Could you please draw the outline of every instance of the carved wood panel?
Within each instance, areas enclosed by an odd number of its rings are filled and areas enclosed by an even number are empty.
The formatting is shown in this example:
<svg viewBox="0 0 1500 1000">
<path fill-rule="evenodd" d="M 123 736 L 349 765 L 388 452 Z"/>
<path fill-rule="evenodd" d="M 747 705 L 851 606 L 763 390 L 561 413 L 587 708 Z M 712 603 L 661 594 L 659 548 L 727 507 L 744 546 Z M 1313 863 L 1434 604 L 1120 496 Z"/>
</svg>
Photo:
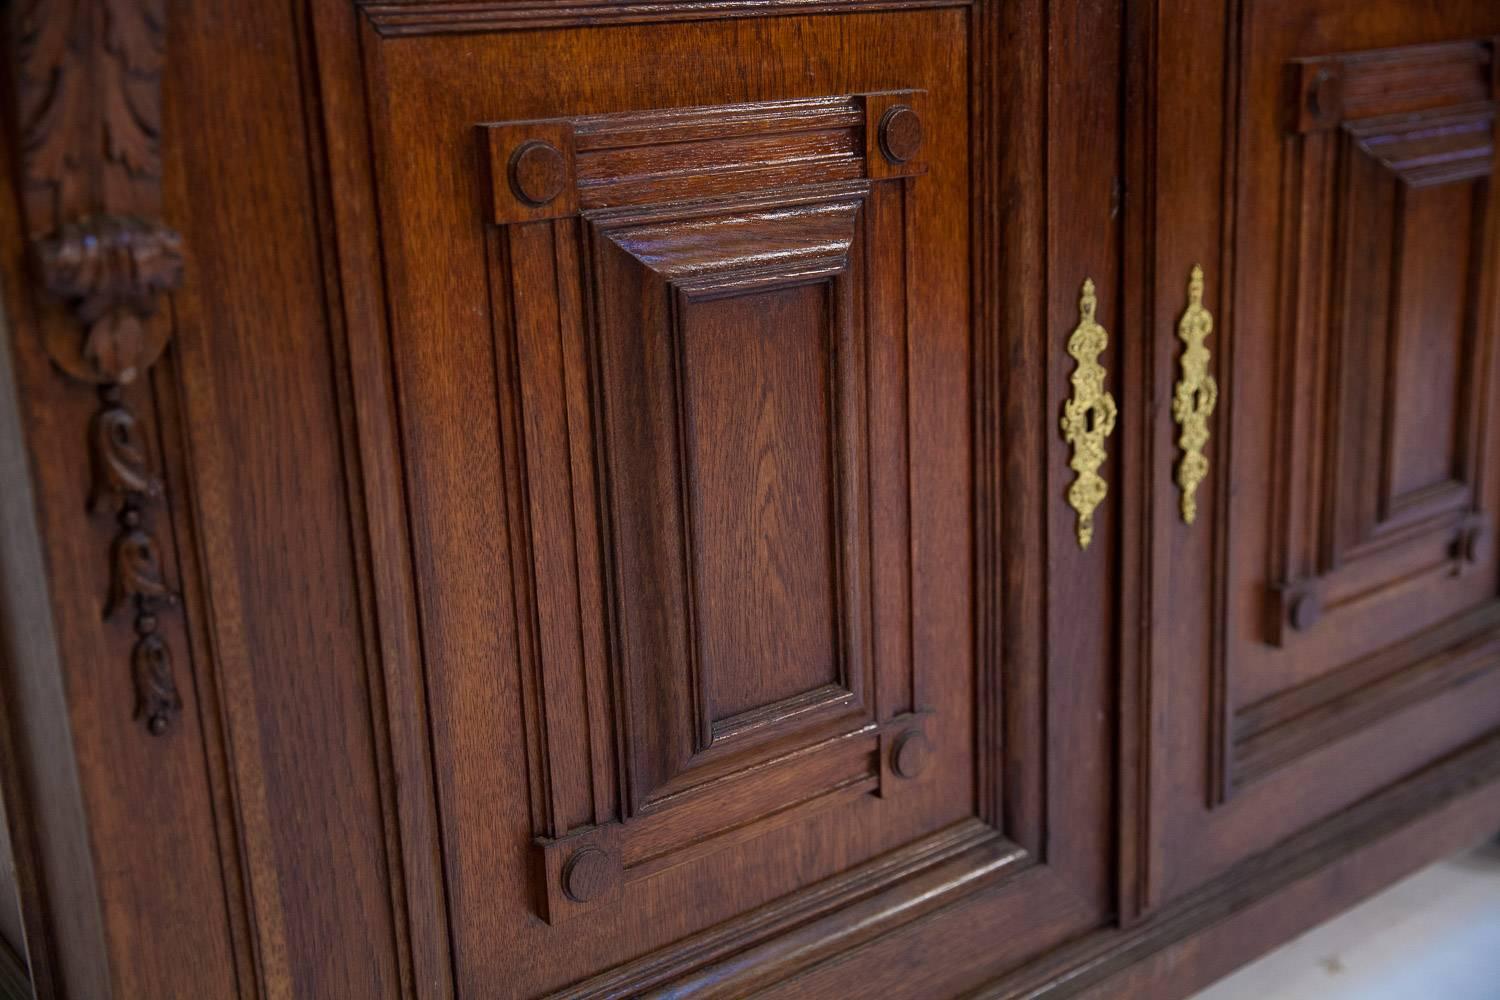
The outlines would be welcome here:
<svg viewBox="0 0 1500 1000">
<path fill-rule="evenodd" d="M 527 696 L 534 804 L 549 920 L 617 896 L 618 881 L 643 878 L 771 817 L 872 791 L 891 796 L 899 774 L 915 778 L 923 733 L 911 658 L 905 436 L 889 418 L 907 411 L 906 188 L 920 172 L 920 93 L 897 93 L 489 125 L 480 128 L 500 234 L 494 294 L 512 298 L 512 316 L 495 333 L 513 340 L 517 402 L 515 450 L 525 473 L 516 522 L 529 527 L 517 601 L 534 624 Z M 573 892 L 568 866 L 597 851 L 600 885 Z M 901 155 L 884 149 L 903 119 L 909 130 Z M 874 576 L 877 545 L 887 572 Z"/>
<path fill-rule="evenodd" d="M 1297 200 L 1287 205 L 1286 230 L 1295 241 L 1282 263 L 1281 287 L 1292 290 L 1280 357 L 1282 405 L 1276 409 L 1284 460 L 1278 463 L 1276 581 L 1267 623 L 1269 641 L 1285 646 L 1291 633 L 1311 630 L 1324 615 L 1366 601 L 1447 559 L 1458 574 L 1479 560 L 1489 517 L 1477 490 L 1487 430 L 1480 420 L 1488 375 L 1481 362 L 1491 349 L 1492 323 L 1481 300 L 1494 126 L 1489 45 L 1462 43 L 1397 52 L 1302 61 L 1294 65 L 1291 163 Z"/>
<path fill-rule="evenodd" d="M 56 368 L 79 382 L 99 386 L 99 406 L 86 436 L 93 481 L 87 510 L 114 516 L 118 527 L 107 558 L 105 618 L 129 611 L 136 636 L 125 661 L 135 688 L 134 715 L 152 735 L 164 734 L 182 709 L 169 646 L 160 629 L 159 614 L 177 603 L 149 516 L 164 494 L 127 387 L 147 372 L 171 339 L 171 325 L 158 311 L 162 296 L 180 286 L 183 268 L 180 237 L 162 221 L 161 81 L 166 40 L 166 6 L 163 0 L 20 0 L 6 10 L 7 67 L 14 104 L 5 117 L 21 164 L 20 189 L 21 213 L 37 284 L 53 302 L 41 325 L 42 342 Z"/>
<path fill-rule="evenodd" d="M 1034 282 L 1006 302 L 1032 311 L 1015 346 L 976 251 L 1116 287 L 1112 255 L 1074 259 L 1107 203 L 1108 184 L 1060 185 L 1057 199 L 1089 208 L 1061 228 L 1054 262 L 1030 194 L 1024 236 L 1001 214 L 977 213 L 975 156 L 999 164 L 1000 133 L 986 123 L 979 153 L 959 46 L 979 8 L 716 20 L 687 27 L 621 10 L 609 31 L 569 23 L 534 34 L 507 20 L 471 34 L 414 29 L 384 5 L 369 5 L 362 36 L 378 214 L 356 209 L 340 253 L 376 244 L 390 325 L 353 327 L 350 354 L 389 371 L 392 392 L 361 382 L 359 403 L 388 419 L 403 492 L 400 510 L 372 506 L 372 516 L 409 529 L 410 554 L 377 545 L 376 571 L 408 588 L 432 722 L 431 747 L 456 989 L 485 992 L 501 976 L 515 995 L 631 995 L 664 988 L 743 994 L 788 987 L 828 957 L 868 948 L 890 957 L 915 938 L 940 993 L 1102 920 L 1108 905 L 1108 666 L 1110 513 L 1100 512 L 1085 610 L 1047 602 L 1047 552 L 1073 529 L 1042 497 L 1069 472 L 1055 422 L 1036 419 L 1065 394 L 1071 359 Z M 996 948 L 960 943 L 999 921 L 1017 932 Z M 1079 132 L 1057 154 L 1107 171 Z M 1032 129 L 1042 113 L 1033 93 L 1004 106 Z M 360 144 L 363 126 L 344 120 L 336 142 Z M 344 179 L 337 198 L 358 205 L 360 182 Z M 987 364 L 974 363 L 982 307 Z M 1072 582 L 1076 544 L 1055 572 Z M 826 52 L 834 62 L 803 65 L 799 52 Z M 768 49 L 748 39 L 765 32 L 788 43 Z M 383 597 L 382 618 L 408 606 Z M 1005 420 L 1009 451 L 989 424 Z"/>
<path fill-rule="evenodd" d="M 844 996 L 1060 995 L 1173 983 L 1212 968 L 1226 934 L 1256 939 L 1290 902 L 1331 906 L 1479 822 L 1496 798 L 1470 794 L 1496 771 L 1493 729 L 1500 616 L 1486 524 L 1498 496 L 1491 441 L 1491 91 L 1476 90 L 1499 12 L 1486 0 L 1247 0 L 1221 4 L 928 0 L 367 0 L 174 8 L 192 61 L 174 69 L 174 199 L 207 282 L 160 309 L 179 279 L 180 246 L 159 221 L 155 104 L 165 3 L 15 3 L 35 143 L 28 202 L 80 195 L 77 211 L 28 219 L 38 274 L 57 299 L 21 323 L 67 372 L 102 386 L 96 420 L 52 421 L 70 402 L 37 350 L 19 346 L 58 605 L 67 611 L 68 692 L 57 719 L 89 785 L 80 867 L 60 872 L 80 911 L 108 925 L 94 996 L 271 994 Z M 1057 417 L 1074 364 L 1063 349 L 1087 275 L 1121 409 L 1088 550 L 1077 546 Z M 204 661 L 185 716 L 205 753 L 100 726 L 91 654 L 128 635 L 142 719 L 161 730 L 180 708 L 164 643 L 190 638 Z M 1164 411 L 1179 366 L 1210 365 L 1228 391 L 1209 431 L 1179 437 Z M 1160 897 L 1254 854 L 1247 864 L 1127 934 L 1114 931 Z M 1174 336 L 1186 291 L 1215 317 L 1210 361 Z M 1209 463 L 1195 518 L 1179 516 L 1179 448 Z M 1119 116 L 1152 123 L 1154 148 L 1121 160 Z M 180 320 L 186 349 L 150 388 L 141 377 Z M 1121 101 L 1119 75 L 1160 58 L 1171 72 Z M 177 579 L 202 610 L 157 632 Z M 102 522 L 82 540 L 66 531 L 88 495 Z M 165 929 L 161 948 L 133 948 L 142 928 Z M 1357 846 L 1359 864 L 1306 875 Z M 106 605 L 135 628 L 96 629 Z M 1119 216 L 1142 220 L 1121 254 Z M 163 857 L 181 891 L 158 891 Z"/>
<path fill-rule="evenodd" d="M 1277 460 L 1270 465 L 1271 551 L 1265 641 L 1287 651 L 1290 683 L 1279 689 L 1249 684 L 1245 703 L 1233 709 L 1225 789 L 1261 777 L 1341 735 L 1348 735 L 1473 675 L 1472 638 L 1490 627 L 1494 586 L 1472 580 L 1493 573 L 1489 537 L 1494 505 L 1484 488 L 1494 340 L 1491 274 L 1495 259 L 1489 186 L 1495 156 L 1493 47 L 1486 39 L 1299 60 L 1288 65 L 1286 179 L 1282 207 L 1283 252 L 1277 282 L 1283 293 L 1272 410 Z M 1390 600 L 1423 591 L 1426 605 L 1415 619 L 1391 617 Z"/>
<path fill-rule="evenodd" d="M 1221 391 L 1206 452 L 1211 466 L 1196 525 L 1170 524 L 1148 507 L 1144 562 L 1153 627 L 1140 676 L 1148 810 L 1137 843 L 1194 843 L 1191 853 L 1148 847 L 1134 860 L 1145 907 L 1169 900 L 1494 729 L 1500 584 L 1492 534 L 1500 483 L 1493 461 L 1497 255 L 1500 237 L 1492 191 L 1496 85 L 1493 37 L 1500 13 L 1481 3 L 1454 3 L 1440 21 L 1400 0 L 1249 1 L 1241 19 L 1208 10 L 1172 23 L 1173 42 L 1158 54 L 1159 101 L 1140 134 L 1157 143 L 1165 212 L 1149 239 L 1157 282 L 1149 321 L 1160 337 L 1145 366 L 1164 382 L 1180 362 L 1168 339 L 1184 275 L 1202 262 L 1217 344 L 1212 366 Z M 1218 74 L 1227 111 L 1216 117 L 1180 86 L 1191 76 L 1210 86 Z M 1164 495 L 1171 445 L 1153 428 L 1151 475 Z M 1223 38 L 1224 61 L 1184 42 Z M 1200 164 L 1188 175 L 1171 168 L 1180 157 Z"/>
</svg>

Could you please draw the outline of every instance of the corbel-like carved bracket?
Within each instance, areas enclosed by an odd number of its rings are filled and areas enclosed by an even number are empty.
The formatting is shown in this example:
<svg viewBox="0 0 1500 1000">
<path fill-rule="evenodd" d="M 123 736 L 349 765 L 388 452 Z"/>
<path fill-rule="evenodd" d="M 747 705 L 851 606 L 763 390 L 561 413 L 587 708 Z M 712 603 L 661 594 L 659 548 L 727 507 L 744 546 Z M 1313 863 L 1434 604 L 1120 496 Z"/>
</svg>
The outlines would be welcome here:
<svg viewBox="0 0 1500 1000">
<path fill-rule="evenodd" d="M 49 294 L 67 303 L 82 333 L 50 328 L 46 345 L 50 358 L 67 373 L 81 380 L 103 384 L 128 384 L 153 364 L 166 346 L 170 329 L 165 323 L 152 323 L 159 295 L 179 286 L 182 269 L 179 236 L 164 226 L 134 218 L 100 216 L 65 225 L 51 236 L 38 239 L 34 245 L 42 283 Z"/>
<path fill-rule="evenodd" d="M 158 612 L 179 602 L 166 581 L 159 545 L 146 521 L 151 506 L 162 498 L 162 485 L 152 470 L 147 441 L 122 393 L 157 361 L 170 339 L 171 325 L 157 314 L 162 296 L 181 285 L 181 238 L 161 222 L 160 87 L 165 51 L 165 0 L 14 0 L 7 13 L 15 105 L 10 125 L 21 155 L 22 214 L 40 289 L 66 307 L 67 319 L 52 311 L 41 320 L 43 347 L 62 373 L 98 387 L 100 402 L 88 434 L 92 472 L 89 512 L 111 511 L 119 525 L 112 545 L 106 619 L 129 607 L 137 636 L 130 657 L 137 715 L 154 735 L 166 732 L 182 705 L 173 677 L 170 649 L 159 631 Z"/>
</svg>

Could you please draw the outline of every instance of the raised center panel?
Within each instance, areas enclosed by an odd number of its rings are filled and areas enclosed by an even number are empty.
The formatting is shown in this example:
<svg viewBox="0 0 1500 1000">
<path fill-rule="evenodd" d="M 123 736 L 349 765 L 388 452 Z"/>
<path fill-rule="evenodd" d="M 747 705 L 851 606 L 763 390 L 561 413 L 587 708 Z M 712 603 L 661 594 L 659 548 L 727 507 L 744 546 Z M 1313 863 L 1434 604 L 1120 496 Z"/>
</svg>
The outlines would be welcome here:
<svg viewBox="0 0 1500 1000">
<path fill-rule="evenodd" d="M 863 253 L 867 218 L 892 207 L 863 180 L 798 185 L 776 196 L 755 192 L 586 214 L 594 275 L 602 448 L 608 490 L 605 526 L 615 567 L 626 741 L 630 748 L 629 805 L 637 811 L 736 766 L 731 755 L 759 745 L 762 763 L 821 733 L 852 732 L 877 720 L 863 696 L 870 670 L 870 493 L 900 488 L 899 482 L 872 480 L 866 400 L 868 283 L 899 283 L 899 272 L 868 270 Z M 860 101 L 789 107 L 793 113 L 818 109 L 831 124 L 863 110 Z M 885 354 L 904 353 L 905 329 L 876 326 Z M 885 410 L 904 408 L 904 386 L 874 401 Z M 881 663 L 884 672 L 909 676 L 908 655 Z M 887 543 L 902 544 L 904 524 L 881 525 Z M 896 603 L 889 628 L 902 628 L 909 609 Z M 789 106 L 761 109 L 771 125 Z M 500 129 L 521 136 L 525 125 Z"/>
<path fill-rule="evenodd" d="M 1177 740 L 1157 758 L 1163 841 L 1195 845 L 1189 852 L 1162 851 L 1151 877 L 1165 900 L 1452 754 L 1500 726 L 1500 565 L 1494 532 L 1500 485 L 1495 456 L 1499 220 L 1494 191 L 1497 77 L 1494 4 L 1456 0 L 1438 20 L 1424 5 L 1403 0 L 1253 0 L 1240 18 L 1203 15 L 1202 26 L 1228 54 L 1221 80 L 1203 84 L 1227 95 L 1221 125 L 1189 135 L 1176 122 L 1203 102 L 1188 94 L 1166 96 L 1157 114 L 1164 145 L 1191 160 L 1226 165 L 1194 171 L 1192 202 L 1174 205 L 1171 223 L 1157 240 L 1167 284 L 1158 293 L 1169 323 L 1183 310 L 1181 284 L 1196 264 L 1208 274 L 1219 407 L 1211 418 L 1206 516 L 1194 524 L 1164 518 L 1155 530 L 1163 555 L 1155 598 L 1175 630 L 1160 642 L 1160 666 L 1173 680 L 1156 694 Z M 1181 360 L 1165 348 L 1160 356 L 1175 379 Z M 1175 72 L 1191 68 L 1186 54 L 1167 60 Z"/>
<path fill-rule="evenodd" d="M 837 625 L 836 508 L 829 392 L 833 353 L 829 340 L 830 287 L 822 282 L 684 304 L 684 405 L 692 478 L 690 514 L 698 551 L 693 597 L 700 610 L 700 671 L 710 744 L 815 703 L 821 698 L 848 694 L 847 663 Z"/>
<path fill-rule="evenodd" d="M 1488 39 L 1298 59 L 1288 65 L 1285 162 L 1290 172 L 1280 212 L 1286 249 L 1276 281 L 1285 294 L 1275 353 L 1275 450 L 1268 453 L 1271 587 L 1265 639 L 1278 653 L 1245 652 L 1240 678 L 1230 784 L 1243 783 L 1287 762 L 1338 731 L 1364 725 L 1365 717 L 1331 712 L 1315 730 L 1295 721 L 1318 702 L 1309 683 L 1321 683 L 1324 699 L 1345 698 L 1395 670 L 1459 680 L 1467 653 L 1438 652 L 1438 646 L 1491 628 L 1495 616 L 1491 528 L 1494 508 L 1483 483 L 1493 354 L 1491 175 L 1494 158 L 1493 50 Z M 1367 694 L 1364 712 L 1397 711 L 1401 699 L 1377 705 Z M 1446 621 L 1440 641 L 1427 631 Z"/>
<path fill-rule="evenodd" d="M 371 148 L 369 213 L 340 221 L 340 254 L 358 258 L 362 231 L 377 245 L 383 298 L 351 336 L 355 354 L 389 386 L 362 379 L 356 411 L 389 434 L 400 489 L 373 500 L 372 568 L 381 622 L 408 626 L 431 732 L 403 732 L 402 754 L 430 754 L 436 833 L 407 847 L 438 864 L 459 996 L 839 995 L 844 963 L 879 954 L 875 995 L 954 994 L 1102 921 L 1110 907 L 1110 511 L 1102 511 L 1094 552 L 1078 550 L 1066 508 L 1041 503 L 1044 482 L 1068 474 L 1066 447 L 1047 414 L 1074 365 L 1065 350 L 1077 298 L 1056 318 L 1043 300 L 1050 268 L 1075 289 L 1086 276 L 1116 290 L 1108 235 L 1083 222 L 1108 212 L 1108 158 L 1080 140 L 1055 198 L 1090 207 L 1055 243 L 993 208 L 1004 114 L 1028 123 L 1015 142 L 1042 137 L 1040 92 L 974 91 L 971 34 L 1003 15 L 1034 31 L 1036 18 L 955 0 L 923 0 L 914 6 L 840 2 L 835 10 L 739 5 L 363 4 L 362 51 L 370 130 L 336 134 L 339 149 Z M 1026 219 L 1042 219 L 1043 190 L 1017 187 Z M 995 254 L 1005 250 L 1033 281 L 1001 276 Z M 1055 579 L 1079 599 L 1049 604 Z"/>
</svg>

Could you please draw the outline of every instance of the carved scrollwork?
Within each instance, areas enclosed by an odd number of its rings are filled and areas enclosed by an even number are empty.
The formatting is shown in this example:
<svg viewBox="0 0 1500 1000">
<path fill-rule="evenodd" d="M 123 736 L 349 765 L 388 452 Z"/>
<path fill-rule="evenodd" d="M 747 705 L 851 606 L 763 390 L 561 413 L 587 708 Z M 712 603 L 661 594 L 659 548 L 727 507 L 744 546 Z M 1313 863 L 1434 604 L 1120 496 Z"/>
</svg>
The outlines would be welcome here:
<svg viewBox="0 0 1500 1000">
<path fill-rule="evenodd" d="M 179 602 L 167 582 L 160 547 L 146 522 L 149 506 L 163 496 L 162 485 L 152 470 L 146 439 L 120 388 L 138 380 L 165 350 L 171 325 L 157 316 L 163 296 L 181 285 L 183 262 L 180 236 L 161 222 L 160 87 L 166 44 L 165 0 L 14 0 L 4 11 L 9 20 L 7 67 L 13 69 L 13 142 L 21 161 L 23 216 L 40 287 L 67 308 L 66 320 L 54 310 L 42 320 L 42 339 L 49 357 L 66 375 L 100 386 L 101 407 L 92 419 L 88 436 L 92 479 L 87 509 L 115 514 L 119 527 L 111 547 L 106 618 L 132 608 L 137 638 L 130 653 L 137 716 L 154 735 L 166 732 L 183 705 L 173 680 L 171 651 L 159 630 L 158 612 Z"/>
<path fill-rule="evenodd" d="M 106 396 L 102 407 L 93 419 L 90 437 L 93 479 L 89 505 L 90 511 L 102 510 L 109 501 L 121 506 L 132 493 L 152 500 L 161 496 L 162 485 L 150 468 L 148 455 L 138 422 L 133 413 L 119 402 L 116 392 Z"/>
<path fill-rule="evenodd" d="M 132 651 L 132 670 L 136 696 L 134 717 L 143 721 L 152 735 L 160 735 L 167 731 L 176 715 L 181 712 L 182 702 L 173 677 L 170 648 L 154 631 L 154 619 L 149 622 L 153 630 L 142 634 Z M 142 626 L 138 620 L 137 629 Z"/>
<path fill-rule="evenodd" d="M 11 11 L 20 146 L 25 166 L 27 214 L 33 236 L 45 235 L 66 223 L 102 212 L 152 218 L 160 213 L 160 83 L 165 54 L 165 0 L 13 0 Z"/>
<path fill-rule="evenodd" d="M 162 494 L 162 486 L 151 470 L 146 445 L 133 413 L 122 403 L 120 387 L 111 384 L 99 390 L 103 405 L 93 420 L 90 438 L 95 476 L 90 500 L 91 510 L 109 504 L 117 509 L 118 532 L 112 544 L 110 588 L 103 616 L 108 620 L 127 607 L 134 610 L 133 625 L 138 637 L 131 654 L 131 673 L 136 695 L 135 717 L 142 720 L 153 735 L 165 734 L 183 705 L 173 677 L 171 651 L 159 633 L 158 613 L 180 602 L 167 582 L 158 541 L 144 526 L 144 506 Z"/>
<path fill-rule="evenodd" d="M 105 612 L 106 618 L 113 617 L 116 611 L 130 603 L 147 610 L 154 610 L 160 606 L 170 606 L 176 604 L 176 596 L 166 584 L 157 543 L 152 535 L 141 529 L 141 511 L 131 503 L 126 505 L 120 515 L 121 530 L 113 544 L 113 570 L 110 595 Z"/>
</svg>

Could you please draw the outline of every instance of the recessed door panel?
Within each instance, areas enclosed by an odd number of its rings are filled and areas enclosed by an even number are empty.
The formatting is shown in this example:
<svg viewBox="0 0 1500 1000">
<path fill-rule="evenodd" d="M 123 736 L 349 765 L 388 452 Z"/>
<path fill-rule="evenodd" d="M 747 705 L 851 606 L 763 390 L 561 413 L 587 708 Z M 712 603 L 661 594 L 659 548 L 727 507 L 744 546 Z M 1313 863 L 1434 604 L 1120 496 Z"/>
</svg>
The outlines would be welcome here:
<svg viewBox="0 0 1500 1000">
<path fill-rule="evenodd" d="M 975 7 L 702 20 L 674 10 L 609 9 L 608 24 L 525 24 L 495 7 L 454 20 L 446 5 L 371 5 L 363 38 L 374 155 L 371 179 L 389 326 L 355 333 L 355 354 L 388 336 L 391 395 L 359 401 L 390 420 L 402 469 L 404 511 L 410 554 L 376 549 L 374 562 L 407 583 L 420 635 L 439 821 L 438 851 L 460 993 L 635 995 L 668 988 L 747 996 L 856 949 L 895 969 L 898 931 L 933 942 L 919 985 L 967 989 L 1024 955 L 1102 922 L 1108 910 L 1108 646 L 1108 604 L 1079 615 L 1048 607 L 1043 479 L 1068 467 L 1038 363 L 1065 386 L 1067 331 L 1077 316 L 1028 328 L 1022 348 L 977 350 L 976 308 L 993 317 L 999 279 L 977 273 L 975 225 L 995 226 L 976 198 L 976 129 L 993 130 L 997 109 L 974 106 L 966 55 Z M 1065 565 L 1108 591 L 1113 515 L 1100 511 L 1097 548 Z M 974 428 L 1000 415 L 1000 384 L 1017 420 L 1014 455 Z M 1110 253 L 1089 261 L 1063 260 L 1070 280 L 1114 285 Z M 1042 634 L 1056 623 L 1073 655 L 1049 668 Z M 990 925 L 989 912 L 1004 945 L 944 953 Z M 979 551 L 1013 560 L 1003 599 L 998 565 Z M 1005 113 L 1040 121 L 1041 107 L 1016 103 Z M 1005 519 L 994 504 L 1001 492 L 1017 499 Z M 1001 611 L 1016 621 L 1002 648 Z"/>
<path fill-rule="evenodd" d="M 1416 4 L 1320 2 L 1315 18 L 1289 16 L 1293 3 L 1248 3 L 1245 23 L 1221 22 L 1232 57 L 1219 69 L 1233 109 L 1211 133 L 1184 138 L 1202 169 L 1191 185 L 1198 197 L 1171 205 L 1157 247 L 1159 273 L 1180 274 L 1193 262 L 1209 262 L 1215 372 L 1222 390 L 1211 426 L 1208 516 L 1193 525 L 1160 519 L 1153 529 L 1155 552 L 1192 552 L 1191 563 L 1156 573 L 1154 603 L 1182 625 L 1153 656 L 1159 703 L 1172 706 L 1155 769 L 1166 838 L 1192 838 L 1200 849 L 1157 863 L 1151 891 L 1167 898 L 1476 738 L 1500 720 L 1492 699 L 1499 686 L 1500 594 L 1493 532 L 1500 487 L 1494 460 L 1497 215 L 1493 200 L 1497 15 L 1487 4 L 1455 5 L 1438 23 Z M 1181 360 L 1159 329 L 1181 300 L 1159 285 L 1155 369 L 1176 376 Z M 1194 98 L 1178 94 L 1159 110 L 1159 124 L 1184 113 Z M 1414 722 L 1436 712 L 1452 721 L 1441 733 Z M 1186 59 L 1174 53 L 1163 57 L 1163 72 L 1182 72 Z"/>
<path fill-rule="evenodd" d="M 492 182 L 496 293 L 514 298 L 521 436 L 516 440 L 530 484 L 551 479 L 571 497 L 597 489 L 594 520 L 559 523 L 599 575 L 580 578 L 575 567 L 533 564 L 537 621 L 544 595 L 580 588 L 601 593 L 608 651 L 598 664 L 579 664 L 572 648 L 539 646 L 530 740 L 545 754 L 533 798 L 584 803 L 582 815 L 554 810 L 536 830 L 547 918 L 554 922 L 595 902 L 569 890 L 567 865 L 595 850 L 601 871 L 622 884 L 639 880 L 772 824 L 869 793 L 898 798 L 901 769 L 889 767 L 895 745 L 929 748 L 929 709 L 913 704 L 906 564 L 877 581 L 872 574 L 871 536 L 910 559 L 905 438 L 884 441 L 891 463 L 872 468 L 869 413 L 903 411 L 908 388 L 899 376 L 868 397 L 870 356 L 901 358 L 907 351 L 904 200 L 926 168 L 891 156 L 867 166 L 884 115 L 920 115 L 922 93 L 895 93 L 483 125 L 477 130 Z M 542 433 L 554 386 L 572 383 L 590 404 L 588 413 L 560 413 L 561 439 Z M 564 691 L 593 688 L 610 694 L 601 725 L 570 710 Z M 552 541 L 535 493 L 518 511 L 532 527 L 533 552 Z M 871 615 L 877 588 L 883 592 L 884 653 L 875 658 Z M 532 162 L 551 158 L 560 187 L 533 190 Z M 557 337 L 576 338 L 577 369 L 548 348 Z M 871 523 L 871 497 L 898 497 L 892 517 Z M 557 446 L 582 436 L 592 445 L 585 455 Z M 561 632 L 577 627 L 567 606 L 552 624 Z M 901 699 L 880 704 L 875 691 L 905 691 Z M 874 296 L 892 308 L 871 319 Z M 615 901 L 613 885 L 596 898 Z"/>
</svg>

